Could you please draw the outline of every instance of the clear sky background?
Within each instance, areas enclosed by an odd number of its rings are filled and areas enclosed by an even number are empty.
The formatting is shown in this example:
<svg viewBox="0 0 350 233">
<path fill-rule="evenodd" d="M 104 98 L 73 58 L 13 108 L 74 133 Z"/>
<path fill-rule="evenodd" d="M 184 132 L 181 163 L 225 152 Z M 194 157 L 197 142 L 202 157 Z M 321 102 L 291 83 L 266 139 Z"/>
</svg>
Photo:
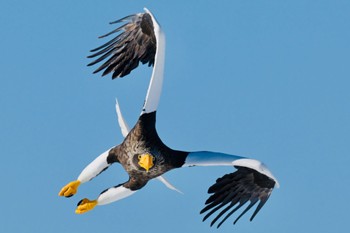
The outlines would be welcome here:
<svg viewBox="0 0 350 233">
<path fill-rule="evenodd" d="M 350 0 L 285 0 L 248 1 L 244 0 L 204 1 L 76 1 L 13 0 L 0 2 L 1 41 L 0 46 L 0 141 L 1 153 L 0 232 L 131 232 L 267 232 L 271 233 L 292 232 L 346 232 L 349 228 L 349 196 L 350 94 Z M 57 196 L 61 187 L 78 176 L 81 170 L 100 153 L 123 140 L 117 123 L 115 111 L 115 97 L 119 99 L 123 113 L 131 127 L 139 117 L 152 69 L 142 66 L 126 78 L 115 80 L 91 74 L 95 68 L 87 67 L 89 51 L 106 41 L 96 38 L 116 27 L 109 22 L 133 13 L 141 12 L 147 6 L 156 16 L 167 36 L 165 79 L 157 120 L 158 133 L 166 144 L 174 149 L 219 151 L 258 159 L 267 164 L 282 185 L 274 191 L 269 201 L 253 221 L 249 222 L 251 211 L 234 226 L 232 218 L 218 230 L 209 227 L 209 222 L 202 223 L 199 213 L 207 197 L 207 188 L 219 177 L 234 170 L 230 167 L 188 168 L 172 171 L 164 176 L 185 194 L 171 191 L 158 181 L 153 181 L 135 195 L 110 205 L 99 207 L 84 215 L 75 215 L 76 202 L 85 197 L 94 198 L 104 189 L 125 182 L 127 177 L 120 165 L 115 165 L 96 179 L 81 186 L 77 195 L 68 199 Z"/>
</svg>

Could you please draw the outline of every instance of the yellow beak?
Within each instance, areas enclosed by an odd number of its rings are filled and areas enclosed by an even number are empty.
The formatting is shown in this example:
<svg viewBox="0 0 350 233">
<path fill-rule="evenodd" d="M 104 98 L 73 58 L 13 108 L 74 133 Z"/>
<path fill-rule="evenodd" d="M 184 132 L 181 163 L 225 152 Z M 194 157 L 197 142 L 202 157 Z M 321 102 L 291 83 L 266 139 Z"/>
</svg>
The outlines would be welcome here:
<svg viewBox="0 0 350 233">
<path fill-rule="evenodd" d="M 143 154 L 138 157 L 139 161 L 138 164 L 148 172 L 150 168 L 151 168 L 155 165 L 153 163 L 154 157 L 152 155 L 148 154 Z"/>
</svg>

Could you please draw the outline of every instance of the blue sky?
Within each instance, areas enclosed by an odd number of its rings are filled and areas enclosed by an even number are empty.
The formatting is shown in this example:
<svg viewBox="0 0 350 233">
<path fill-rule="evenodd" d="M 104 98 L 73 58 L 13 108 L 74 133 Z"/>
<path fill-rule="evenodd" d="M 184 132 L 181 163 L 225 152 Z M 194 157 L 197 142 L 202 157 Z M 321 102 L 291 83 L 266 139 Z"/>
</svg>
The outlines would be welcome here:
<svg viewBox="0 0 350 233">
<path fill-rule="evenodd" d="M 165 175 L 184 195 L 168 190 L 158 181 L 150 182 L 143 190 L 124 200 L 98 208 L 84 215 L 75 215 L 75 204 L 84 197 L 93 198 L 106 188 L 124 182 L 128 177 L 119 165 L 115 165 L 96 179 L 82 186 L 76 196 L 67 199 L 56 196 L 61 187 L 78 176 L 81 170 L 98 155 L 123 139 L 117 124 L 114 106 L 117 96 L 130 127 L 138 119 L 152 69 L 142 66 L 126 78 L 112 81 L 92 74 L 93 68 L 87 67 L 89 50 L 103 43 L 97 37 L 113 29 L 109 22 L 130 14 L 141 12 L 145 6 L 153 12 L 162 26 L 167 36 L 165 79 L 157 120 L 157 129 L 164 142 L 174 149 L 193 150 L 211 150 L 241 155 L 260 160 L 267 164 L 281 184 L 281 188 L 274 191 L 269 201 L 253 221 L 249 222 L 250 212 L 233 227 L 229 220 L 218 232 L 344 232 L 348 227 L 346 220 L 350 206 L 346 199 L 350 189 L 347 179 L 349 175 L 350 100 L 350 44 L 350 2 L 337 0 L 304 1 L 187 1 L 82 1 L 21 1 L 14 0 L 0 2 L 1 40 L 0 129 L 1 163 L 1 232 L 179 232 L 214 232 L 208 222 L 202 223 L 199 213 L 207 197 L 207 188 L 219 177 L 233 170 L 232 168 L 190 168 L 172 171 Z"/>
</svg>

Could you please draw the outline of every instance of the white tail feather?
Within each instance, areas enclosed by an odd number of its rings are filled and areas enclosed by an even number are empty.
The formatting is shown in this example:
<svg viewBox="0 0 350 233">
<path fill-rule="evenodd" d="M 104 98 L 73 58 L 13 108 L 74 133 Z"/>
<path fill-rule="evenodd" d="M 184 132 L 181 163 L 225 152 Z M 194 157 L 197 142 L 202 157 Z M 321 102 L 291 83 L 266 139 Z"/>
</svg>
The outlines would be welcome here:
<svg viewBox="0 0 350 233">
<path fill-rule="evenodd" d="M 156 178 L 158 179 L 158 180 L 162 182 L 165 186 L 172 190 L 177 191 L 179 193 L 184 194 L 183 192 L 179 190 L 175 187 L 162 176 L 160 176 Z"/>
<path fill-rule="evenodd" d="M 116 101 L 116 111 L 119 125 L 121 129 L 121 134 L 122 132 L 123 137 L 126 137 L 128 134 L 130 130 L 121 112 L 119 104 L 117 98 Z"/>
</svg>

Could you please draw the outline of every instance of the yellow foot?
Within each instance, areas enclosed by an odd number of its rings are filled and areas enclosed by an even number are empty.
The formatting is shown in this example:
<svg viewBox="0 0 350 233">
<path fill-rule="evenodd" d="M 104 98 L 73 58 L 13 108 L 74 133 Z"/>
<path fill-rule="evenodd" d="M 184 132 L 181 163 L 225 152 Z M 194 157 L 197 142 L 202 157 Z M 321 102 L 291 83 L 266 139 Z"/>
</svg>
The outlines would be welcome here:
<svg viewBox="0 0 350 233">
<path fill-rule="evenodd" d="M 61 190 L 58 195 L 61 196 L 70 197 L 74 195 L 75 194 L 76 194 L 78 187 L 79 186 L 81 182 L 78 180 L 74 181 L 73 181 L 69 183 L 61 189 Z"/>
<path fill-rule="evenodd" d="M 93 209 L 97 204 L 97 201 L 95 200 L 90 201 L 89 199 L 85 198 L 81 200 L 77 205 L 77 207 L 75 211 L 76 214 L 82 214 Z"/>
</svg>

